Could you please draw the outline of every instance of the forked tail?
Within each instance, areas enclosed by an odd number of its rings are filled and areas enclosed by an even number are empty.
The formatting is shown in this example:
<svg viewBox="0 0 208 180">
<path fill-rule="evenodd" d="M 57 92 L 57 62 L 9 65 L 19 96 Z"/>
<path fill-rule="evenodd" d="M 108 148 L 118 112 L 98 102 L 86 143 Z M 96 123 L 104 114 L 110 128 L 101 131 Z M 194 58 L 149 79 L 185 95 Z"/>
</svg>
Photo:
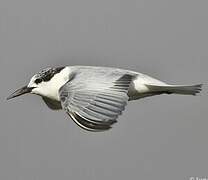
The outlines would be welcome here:
<svg viewBox="0 0 208 180">
<path fill-rule="evenodd" d="M 176 94 L 191 95 L 195 95 L 201 91 L 202 89 L 202 84 L 198 84 L 196 85 L 170 85 L 164 86 L 150 85 L 146 85 L 150 91 L 154 93 L 154 91 L 157 95 L 157 93 L 161 93 L 172 94 L 172 93 Z"/>
</svg>

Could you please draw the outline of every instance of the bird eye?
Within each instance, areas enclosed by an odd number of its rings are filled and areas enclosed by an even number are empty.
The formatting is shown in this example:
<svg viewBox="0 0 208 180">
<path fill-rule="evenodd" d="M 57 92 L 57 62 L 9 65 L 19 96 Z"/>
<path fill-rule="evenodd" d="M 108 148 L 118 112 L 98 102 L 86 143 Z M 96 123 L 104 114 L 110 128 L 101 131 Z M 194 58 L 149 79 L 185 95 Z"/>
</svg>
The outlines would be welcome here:
<svg viewBox="0 0 208 180">
<path fill-rule="evenodd" d="M 42 81 L 43 80 L 39 78 L 34 81 L 37 85 L 38 84 L 42 82 Z"/>
</svg>

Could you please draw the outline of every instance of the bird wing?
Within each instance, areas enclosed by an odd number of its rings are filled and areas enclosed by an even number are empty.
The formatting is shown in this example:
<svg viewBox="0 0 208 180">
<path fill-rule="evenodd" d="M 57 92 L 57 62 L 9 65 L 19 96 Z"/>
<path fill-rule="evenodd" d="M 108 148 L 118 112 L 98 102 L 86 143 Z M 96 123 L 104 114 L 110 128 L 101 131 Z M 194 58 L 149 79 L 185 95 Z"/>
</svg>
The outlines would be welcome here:
<svg viewBox="0 0 208 180">
<path fill-rule="evenodd" d="M 130 85 L 132 81 L 133 75 L 119 72 L 109 71 L 93 71 L 84 70 L 75 72 L 70 75 L 70 79 L 65 85 L 60 88 L 59 93 L 62 107 L 66 111 L 76 124 L 85 129 L 91 131 L 102 131 L 110 129 L 112 124 L 116 122 L 117 117 L 121 114 L 125 107 L 129 98 L 127 94 Z"/>
</svg>

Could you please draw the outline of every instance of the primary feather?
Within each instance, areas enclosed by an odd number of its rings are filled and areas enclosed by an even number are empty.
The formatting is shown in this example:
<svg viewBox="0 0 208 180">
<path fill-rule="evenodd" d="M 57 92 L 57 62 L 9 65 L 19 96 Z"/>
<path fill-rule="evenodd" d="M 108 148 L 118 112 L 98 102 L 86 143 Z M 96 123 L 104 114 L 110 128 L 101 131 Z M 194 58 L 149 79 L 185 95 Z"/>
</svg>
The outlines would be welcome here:
<svg viewBox="0 0 208 180">
<path fill-rule="evenodd" d="M 121 114 L 125 107 L 129 98 L 127 94 L 130 85 L 134 76 L 130 74 L 126 74 L 119 71 L 117 72 L 113 70 L 103 71 L 91 71 L 89 76 L 89 69 L 82 69 L 82 71 L 78 70 L 73 72 L 73 78 L 64 85 L 60 90 L 60 98 L 62 106 L 77 124 L 85 129 L 93 131 L 100 131 L 109 129 L 112 124 L 116 122 L 117 117 Z"/>
</svg>

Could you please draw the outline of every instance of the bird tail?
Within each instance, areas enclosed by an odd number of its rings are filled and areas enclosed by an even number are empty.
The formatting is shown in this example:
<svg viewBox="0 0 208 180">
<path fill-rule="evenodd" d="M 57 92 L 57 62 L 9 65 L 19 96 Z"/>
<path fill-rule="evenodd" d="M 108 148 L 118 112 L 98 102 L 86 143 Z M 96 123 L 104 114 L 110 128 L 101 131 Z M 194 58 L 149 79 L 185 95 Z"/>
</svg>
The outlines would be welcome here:
<svg viewBox="0 0 208 180">
<path fill-rule="evenodd" d="M 162 84 L 162 86 L 152 85 L 146 85 L 150 91 L 157 94 L 157 93 L 160 94 L 164 93 L 169 94 L 174 94 L 172 93 L 176 94 L 191 95 L 195 95 L 201 91 L 202 89 L 202 84 L 198 84 L 196 85 L 167 85 L 163 86 Z"/>
</svg>

